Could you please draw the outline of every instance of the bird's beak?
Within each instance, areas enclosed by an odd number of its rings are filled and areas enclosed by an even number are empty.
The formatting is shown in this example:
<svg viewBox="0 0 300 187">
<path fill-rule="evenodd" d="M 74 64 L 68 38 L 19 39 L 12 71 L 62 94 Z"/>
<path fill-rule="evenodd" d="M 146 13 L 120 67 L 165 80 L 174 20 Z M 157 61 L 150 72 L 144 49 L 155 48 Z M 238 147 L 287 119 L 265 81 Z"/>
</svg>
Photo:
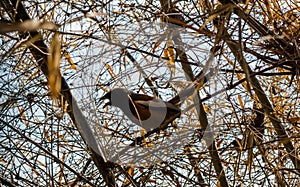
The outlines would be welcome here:
<svg viewBox="0 0 300 187">
<path fill-rule="evenodd" d="M 110 101 L 106 103 L 105 103 L 103 107 L 101 108 L 105 108 L 107 106 L 111 106 L 111 102 Z"/>
<path fill-rule="evenodd" d="M 105 106 L 110 106 L 111 105 L 111 101 L 110 101 L 109 96 L 110 95 L 106 94 L 100 98 L 99 101 L 108 100 L 109 100 L 108 102 L 104 104 L 103 108 L 107 107 Z"/>
</svg>

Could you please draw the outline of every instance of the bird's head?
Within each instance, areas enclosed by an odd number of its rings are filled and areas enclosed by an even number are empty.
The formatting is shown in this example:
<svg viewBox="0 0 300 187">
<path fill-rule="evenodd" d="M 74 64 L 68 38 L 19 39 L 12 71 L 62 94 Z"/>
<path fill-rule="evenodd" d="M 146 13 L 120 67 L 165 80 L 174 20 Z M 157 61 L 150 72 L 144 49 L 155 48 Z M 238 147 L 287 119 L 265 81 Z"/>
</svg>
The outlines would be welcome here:
<svg viewBox="0 0 300 187">
<path fill-rule="evenodd" d="M 105 108 L 107 106 L 111 106 L 111 105 L 119 107 L 125 100 L 127 101 L 129 93 L 126 89 L 120 88 L 116 88 L 114 89 L 113 89 L 100 98 L 100 101 L 105 100 L 109 100 L 108 102 L 104 104 L 103 108 Z"/>
</svg>

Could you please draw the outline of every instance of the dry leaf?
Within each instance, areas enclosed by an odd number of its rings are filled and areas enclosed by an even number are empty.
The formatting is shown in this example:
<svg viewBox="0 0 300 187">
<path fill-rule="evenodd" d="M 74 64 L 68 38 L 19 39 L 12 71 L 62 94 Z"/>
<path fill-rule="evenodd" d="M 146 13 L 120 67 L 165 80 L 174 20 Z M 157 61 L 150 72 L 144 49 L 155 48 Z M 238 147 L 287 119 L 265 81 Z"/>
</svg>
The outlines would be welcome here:
<svg viewBox="0 0 300 187">
<path fill-rule="evenodd" d="M 173 44 L 171 40 L 168 40 L 167 45 L 168 58 L 169 60 L 168 59 L 167 64 L 170 68 L 172 74 L 176 73 L 175 72 L 175 55 L 174 48 Z"/>
<path fill-rule="evenodd" d="M 65 53 L 64 55 L 67 60 L 71 66 L 71 69 L 77 69 L 77 67 L 74 62 L 69 53 Z"/>
<path fill-rule="evenodd" d="M 48 59 L 48 85 L 53 99 L 57 99 L 59 95 L 61 87 L 61 76 L 59 68 L 60 67 L 61 53 L 61 46 L 60 35 L 59 33 L 55 33 L 51 42 Z"/>
<path fill-rule="evenodd" d="M 106 64 L 106 67 L 108 71 L 112 78 L 115 78 L 116 76 L 116 75 L 109 64 Z"/>
<path fill-rule="evenodd" d="M 244 104 L 242 98 L 240 94 L 238 94 L 238 100 L 240 105 L 243 110 L 244 108 Z"/>
</svg>

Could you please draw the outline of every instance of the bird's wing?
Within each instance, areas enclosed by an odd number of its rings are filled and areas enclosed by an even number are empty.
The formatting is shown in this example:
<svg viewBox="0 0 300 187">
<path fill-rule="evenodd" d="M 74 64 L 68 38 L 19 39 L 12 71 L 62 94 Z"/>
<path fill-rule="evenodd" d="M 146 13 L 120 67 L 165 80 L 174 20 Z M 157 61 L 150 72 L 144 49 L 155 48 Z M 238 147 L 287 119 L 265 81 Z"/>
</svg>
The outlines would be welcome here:
<svg viewBox="0 0 300 187">
<path fill-rule="evenodd" d="M 146 108 L 152 107 L 151 108 L 151 110 L 165 110 L 167 108 L 169 110 L 173 110 L 177 112 L 180 112 L 181 110 L 179 108 L 172 104 L 158 99 L 153 99 L 151 100 L 146 101 L 144 100 L 135 100 L 135 103 Z"/>
<path fill-rule="evenodd" d="M 165 102 L 167 107 L 171 110 L 173 110 L 177 112 L 181 112 L 181 109 L 174 105 L 174 104 L 167 102 Z"/>
<path fill-rule="evenodd" d="M 133 93 L 130 93 L 129 97 L 130 97 L 135 101 L 141 101 L 139 100 L 143 101 L 147 101 L 155 99 L 154 98 L 154 97 L 146 95 Z"/>
</svg>

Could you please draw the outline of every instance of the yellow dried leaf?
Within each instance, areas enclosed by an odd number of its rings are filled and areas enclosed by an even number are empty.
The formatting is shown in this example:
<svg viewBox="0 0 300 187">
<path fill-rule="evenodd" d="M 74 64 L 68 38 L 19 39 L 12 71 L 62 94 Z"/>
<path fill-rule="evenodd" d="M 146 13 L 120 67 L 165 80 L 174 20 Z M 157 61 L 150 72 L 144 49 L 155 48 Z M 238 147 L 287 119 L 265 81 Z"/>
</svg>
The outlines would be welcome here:
<svg viewBox="0 0 300 187">
<path fill-rule="evenodd" d="M 20 113 L 21 117 L 23 120 L 26 126 L 27 127 L 28 127 L 28 123 L 29 124 L 26 117 L 24 108 L 22 107 L 18 107 L 18 109 Z"/>
<path fill-rule="evenodd" d="M 65 55 L 64 55 L 67 60 L 71 66 L 71 69 L 77 69 L 77 67 L 74 62 L 69 53 L 65 53 Z"/>
<path fill-rule="evenodd" d="M 204 109 L 206 113 L 211 114 L 211 110 L 209 106 L 205 104 L 203 104 Z"/>
<path fill-rule="evenodd" d="M 167 49 L 164 49 L 163 52 L 164 53 L 164 57 L 168 59 L 168 52 Z M 167 60 L 167 61 L 169 61 Z M 168 62 L 167 63 L 168 63 Z"/>
<path fill-rule="evenodd" d="M 244 108 L 244 104 L 242 98 L 240 94 L 238 94 L 238 100 L 240 105 L 243 110 Z"/>
<path fill-rule="evenodd" d="M 167 45 L 167 50 L 164 50 L 164 54 L 167 59 L 170 59 L 166 61 L 167 64 L 170 68 L 172 74 L 176 73 L 175 72 L 175 55 L 173 43 L 171 40 L 168 40 Z"/>
<path fill-rule="evenodd" d="M 130 176 L 133 176 L 134 170 L 132 167 L 129 167 L 127 171 Z"/>
<path fill-rule="evenodd" d="M 161 42 L 159 41 L 155 43 L 154 46 L 152 50 L 152 52 L 155 52 L 156 48 L 160 46 Z"/>
<path fill-rule="evenodd" d="M 248 85 L 246 81 L 245 80 L 242 84 L 242 85 L 247 91 L 248 92 L 250 93 L 249 85 Z M 238 79 L 241 80 L 243 79 L 243 76 L 239 73 L 237 73 Z"/>
<path fill-rule="evenodd" d="M 51 96 L 55 99 L 57 99 L 59 95 L 61 87 L 61 76 L 59 68 L 60 67 L 61 51 L 61 46 L 60 35 L 59 33 L 55 33 L 51 42 L 48 58 L 48 84 L 51 94 Z"/>
<path fill-rule="evenodd" d="M 107 68 L 107 69 L 111 77 L 114 78 L 116 77 L 116 75 L 113 71 L 110 65 L 108 64 L 107 63 L 105 67 Z"/>
<path fill-rule="evenodd" d="M 46 138 L 50 143 L 51 141 L 51 139 L 49 135 L 48 130 L 44 129 L 44 133 Z"/>
<path fill-rule="evenodd" d="M 64 151 L 61 159 L 63 163 L 64 162 L 66 158 L 66 153 Z"/>
</svg>

